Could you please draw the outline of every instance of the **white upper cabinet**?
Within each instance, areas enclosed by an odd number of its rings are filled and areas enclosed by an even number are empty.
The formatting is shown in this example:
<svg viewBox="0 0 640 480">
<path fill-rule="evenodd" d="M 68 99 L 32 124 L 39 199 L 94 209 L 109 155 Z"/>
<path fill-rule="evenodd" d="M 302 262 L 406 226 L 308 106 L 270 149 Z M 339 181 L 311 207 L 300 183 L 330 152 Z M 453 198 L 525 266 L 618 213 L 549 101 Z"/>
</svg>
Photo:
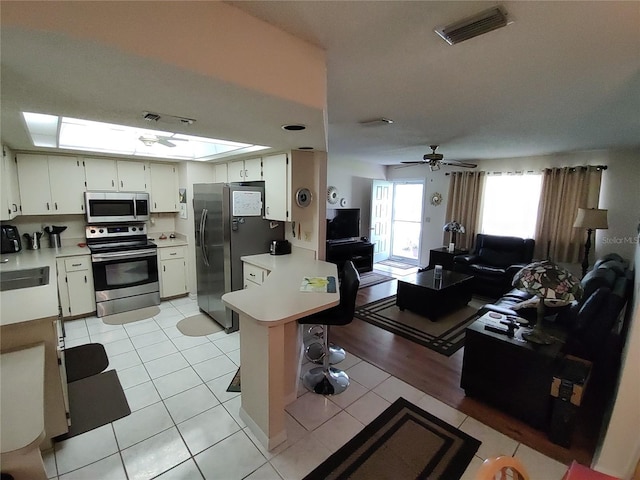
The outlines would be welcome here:
<svg viewBox="0 0 640 480">
<path fill-rule="evenodd" d="M 151 163 L 149 166 L 150 173 L 151 195 L 150 193 L 151 209 L 152 212 L 173 212 L 178 211 L 179 196 L 178 187 L 178 181 L 176 169 L 173 164 L 157 163 Z"/>
<path fill-rule="evenodd" d="M 117 165 L 115 160 L 94 158 L 84 158 L 86 181 L 86 185 L 87 191 L 118 191 L 118 178 Z"/>
<path fill-rule="evenodd" d="M 214 179 L 216 183 L 228 183 L 228 167 L 227 163 L 218 163 L 214 165 Z"/>
<path fill-rule="evenodd" d="M 88 191 L 113 191 L 144 192 L 148 191 L 148 164 L 144 162 L 127 161 L 97 158 L 85 158 L 84 160 L 87 185 L 86 187 Z"/>
<path fill-rule="evenodd" d="M 265 184 L 265 217 L 270 220 L 291 221 L 291 197 L 290 193 L 291 167 L 287 153 L 274 155 L 263 157 L 263 176 Z"/>
<path fill-rule="evenodd" d="M 262 159 L 258 157 L 250 159 L 234 161 L 228 163 L 228 182 L 238 182 L 259 181 L 263 180 L 262 173 Z"/>
<path fill-rule="evenodd" d="M 3 147 L 3 153 L 1 169 L 1 176 L 0 193 L 2 204 L 1 203 L 0 220 L 5 221 L 10 220 L 21 214 L 20 207 L 21 202 L 18 181 L 17 162 L 11 151 L 7 148 Z"/>
<path fill-rule="evenodd" d="M 39 155 L 35 154 L 21 154 L 17 156 L 18 180 L 21 196 L 22 214 L 27 215 L 60 214 L 71 214 L 84 213 L 84 204 L 83 193 L 85 189 L 84 169 L 79 159 L 75 157 Z"/>
<path fill-rule="evenodd" d="M 118 185 L 119 191 L 136 192 L 148 192 L 148 164 L 143 162 L 122 161 L 118 159 L 117 163 Z"/>
<path fill-rule="evenodd" d="M 79 158 L 75 157 L 53 156 L 48 156 L 49 176 L 54 213 L 77 214 L 81 214 L 85 213 L 84 201 L 85 183 L 85 176 L 84 167 Z"/>
</svg>

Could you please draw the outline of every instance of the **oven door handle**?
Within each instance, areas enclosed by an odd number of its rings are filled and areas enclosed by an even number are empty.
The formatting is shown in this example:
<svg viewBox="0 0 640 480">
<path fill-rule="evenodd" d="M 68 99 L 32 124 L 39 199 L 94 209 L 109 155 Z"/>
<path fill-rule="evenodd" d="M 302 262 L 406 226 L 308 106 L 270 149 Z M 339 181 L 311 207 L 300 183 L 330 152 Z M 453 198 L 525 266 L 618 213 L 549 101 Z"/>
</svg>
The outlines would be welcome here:
<svg viewBox="0 0 640 480">
<path fill-rule="evenodd" d="M 92 261 L 97 263 L 100 262 L 104 262 L 116 260 L 124 260 L 133 258 L 144 257 L 148 257 L 157 256 L 157 249 L 149 249 L 147 250 L 140 250 L 125 252 L 114 252 L 94 254 L 91 255 Z"/>
</svg>

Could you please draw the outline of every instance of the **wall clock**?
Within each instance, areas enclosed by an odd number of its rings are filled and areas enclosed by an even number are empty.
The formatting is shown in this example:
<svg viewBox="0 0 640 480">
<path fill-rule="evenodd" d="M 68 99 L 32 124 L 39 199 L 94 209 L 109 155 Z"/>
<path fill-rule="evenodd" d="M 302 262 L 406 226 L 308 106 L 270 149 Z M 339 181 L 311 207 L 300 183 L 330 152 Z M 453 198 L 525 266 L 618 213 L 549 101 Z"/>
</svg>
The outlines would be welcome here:
<svg viewBox="0 0 640 480">
<path fill-rule="evenodd" d="M 336 204 L 338 202 L 338 198 L 339 194 L 337 188 L 334 186 L 329 186 L 327 192 L 327 199 L 328 203 L 332 204 Z"/>
<path fill-rule="evenodd" d="M 437 206 L 441 204 L 442 200 L 442 196 L 440 193 L 436 192 L 435 192 L 431 195 L 430 202 L 431 204 L 435 206 Z"/>
<path fill-rule="evenodd" d="M 312 200 L 312 195 L 311 191 L 307 188 L 301 188 L 297 190 L 295 195 L 296 203 L 298 206 L 303 208 L 309 206 Z"/>
</svg>

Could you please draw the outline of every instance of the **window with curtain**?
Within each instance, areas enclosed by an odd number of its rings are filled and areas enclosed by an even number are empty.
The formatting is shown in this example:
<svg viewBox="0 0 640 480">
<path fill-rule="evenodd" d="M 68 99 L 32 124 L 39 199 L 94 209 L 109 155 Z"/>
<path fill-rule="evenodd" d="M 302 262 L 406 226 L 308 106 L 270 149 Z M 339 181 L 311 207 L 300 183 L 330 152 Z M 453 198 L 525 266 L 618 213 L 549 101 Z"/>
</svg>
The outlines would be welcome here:
<svg viewBox="0 0 640 480">
<path fill-rule="evenodd" d="M 479 232 L 486 234 L 527 238 L 534 238 L 535 235 L 542 181 L 542 174 L 524 174 L 520 175 L 503 174 L 499 175 L 486 175 L 480 215 L 480 225 Z"/>
</svg>

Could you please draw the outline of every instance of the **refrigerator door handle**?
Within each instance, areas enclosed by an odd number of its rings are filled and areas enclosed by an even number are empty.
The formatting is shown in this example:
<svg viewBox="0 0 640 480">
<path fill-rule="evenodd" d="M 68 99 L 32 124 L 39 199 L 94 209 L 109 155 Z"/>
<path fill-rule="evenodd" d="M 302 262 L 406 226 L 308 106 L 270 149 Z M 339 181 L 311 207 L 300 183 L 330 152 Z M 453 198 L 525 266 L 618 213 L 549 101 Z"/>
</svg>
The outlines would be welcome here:
<svg viewBox="0 0 640 480">
<path fill-rule="evenodd" d="M 210 266 L 206 247 L 205 238 L 206 240 L 205 234 L 206 230 L 205 228 L 208 215 L 208 209 L 203 209 L 200 230 L 200 236 L 201 246 L 203 257 L 204 263 L 208 268 Z"/>
</svg>

